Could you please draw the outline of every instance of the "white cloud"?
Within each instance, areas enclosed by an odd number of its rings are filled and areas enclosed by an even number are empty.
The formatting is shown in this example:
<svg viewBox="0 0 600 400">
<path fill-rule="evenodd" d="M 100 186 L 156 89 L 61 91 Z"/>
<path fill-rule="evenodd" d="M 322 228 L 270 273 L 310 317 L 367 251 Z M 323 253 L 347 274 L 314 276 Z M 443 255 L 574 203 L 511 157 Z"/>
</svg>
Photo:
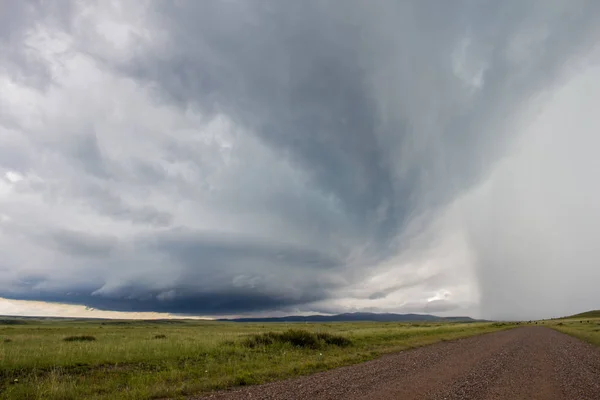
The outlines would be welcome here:
<svg viewBox="0 0 600 400">
<path fill-rule="evenodd" d="M 97 310 L 89 307 L 78 305 L 32 301 L 15 300 L 0 298 L 0 315 L 5 316 L 27 316 L 50 317 L 83 318 L 131 319 L 134 320 L 141 319 L 145 320 L 152 319 L 176 319 L 180 318 L 193 319 L 210 319 L 194 316 L 183 316 L 165 313 L 143 312 L 121 312 Z"/>
<path fill-rule="evenodd" d="M 16 183 L 22 180 L 23 180 L 23 176 L 17 172 L 13 171 L 9 171 L 5 173 L 5 176 L 8 181 L 12 183 Z"/>
</svg>

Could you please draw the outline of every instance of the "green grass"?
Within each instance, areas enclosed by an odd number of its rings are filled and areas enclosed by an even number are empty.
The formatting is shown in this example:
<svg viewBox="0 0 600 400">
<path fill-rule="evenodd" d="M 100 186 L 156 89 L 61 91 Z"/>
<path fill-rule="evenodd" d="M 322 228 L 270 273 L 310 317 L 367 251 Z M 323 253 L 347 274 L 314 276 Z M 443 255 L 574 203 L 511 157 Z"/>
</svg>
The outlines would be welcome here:
<svg viewBox="0 0 600 400">
<path fill-rule="evenodd" d="M 552 321 L 550 327 L 559 331 L 573 336 L 597 346 L 600 346 L 600 317 L 589 317 L 581 318 L 573 316 L 575 317 L 569 317 L 565 319 Z M 586 313 L 577 315 L 583 315 L 588 313 Z"/>
<path fill-rule="evenodd" d="M 248 324 L 205 321 L 126 321 L 28 320 L 24 323 L 0 323 L 0 399 L 116 399 L 182 398 L 189 395 L 234 386 L 262 383 L 369 360 L 386 353 L 513 327 L 511 324 L 475 323 L 353 323 L 287 324 L 257 323 Z"/>
</svg>

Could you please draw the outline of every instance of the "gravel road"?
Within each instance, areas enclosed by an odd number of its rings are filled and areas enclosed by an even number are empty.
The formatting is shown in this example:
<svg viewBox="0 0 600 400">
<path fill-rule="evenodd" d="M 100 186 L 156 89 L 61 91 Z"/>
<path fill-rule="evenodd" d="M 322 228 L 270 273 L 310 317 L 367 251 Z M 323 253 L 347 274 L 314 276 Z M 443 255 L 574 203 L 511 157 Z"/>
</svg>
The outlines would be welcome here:
<svg viewBox="0 0 600 400">
<path fill-rule="evenodd" d="M 545 327 L 522 327 L 520 328 L 437 344 L 389 355 L 361 364 L 336 369 L 304 377 L 241 389 L 214 393 L 199 399 L 334 399 L 481 399 L 485 400 L 506 399 L 556 400 L 560 399 L 587 400 L 600 400 L 600 350 L 576 339 Z"/>
</svg>

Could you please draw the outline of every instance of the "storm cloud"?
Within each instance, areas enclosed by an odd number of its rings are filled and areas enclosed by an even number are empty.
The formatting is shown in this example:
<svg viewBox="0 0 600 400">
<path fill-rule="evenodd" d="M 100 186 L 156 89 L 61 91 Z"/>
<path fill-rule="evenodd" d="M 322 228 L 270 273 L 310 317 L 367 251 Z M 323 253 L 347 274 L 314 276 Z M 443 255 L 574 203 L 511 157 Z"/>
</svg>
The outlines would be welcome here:
<svg viewBox="0 0 600 400">
<path fill-rule="evenodd" d="M 600 98 L 598 55 L 600 5 L 594 1 L 460 1 L 451 3 L 440 1 L 234 1 L 46 2 L 4 1 L 0 26 L 0 297 L 87 305 L 99 309 L 211 315 L 283 312 L 341 312 L 359 310 L 464 314 L 493 318 L 547 317 L 599 306 L 600 296 L 589 282 L 600 277 L 593 240 L 600 233 L 597 147 L 594 105 Z"/>
</svg>

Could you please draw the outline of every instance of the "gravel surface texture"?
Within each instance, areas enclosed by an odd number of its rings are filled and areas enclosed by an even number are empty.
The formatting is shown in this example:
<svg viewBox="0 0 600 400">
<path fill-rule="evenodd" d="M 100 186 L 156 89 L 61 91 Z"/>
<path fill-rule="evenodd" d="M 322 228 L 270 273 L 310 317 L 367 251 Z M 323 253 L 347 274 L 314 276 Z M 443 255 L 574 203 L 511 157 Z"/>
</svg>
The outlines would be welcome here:
<svg viewBox="0 0 600 400">
<path fill-rule="evenodd" d="M 579 340 L 545 327 L 524 327 L 438 344 L 384 356 L 376 360 L 298 378 L 240 389 L 213 393 L 196 399 L 330 399 L 480 399 L 486 400 L 509 399 L 557 400 L 561 399 L 600 400 L 600 350 Z"/>
</svg>

